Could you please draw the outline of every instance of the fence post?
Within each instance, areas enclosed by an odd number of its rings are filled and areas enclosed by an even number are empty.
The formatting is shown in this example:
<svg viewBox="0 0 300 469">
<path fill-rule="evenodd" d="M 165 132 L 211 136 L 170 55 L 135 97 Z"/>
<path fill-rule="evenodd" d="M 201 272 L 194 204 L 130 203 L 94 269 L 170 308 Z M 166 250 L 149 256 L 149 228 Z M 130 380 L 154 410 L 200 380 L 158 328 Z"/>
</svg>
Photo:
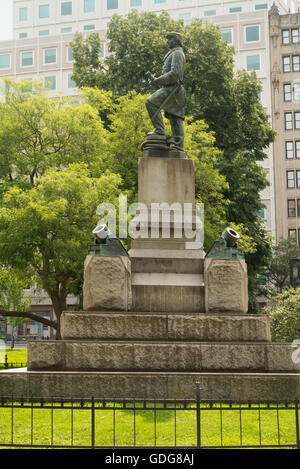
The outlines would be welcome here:
<svg viewBox="0 0 300 469">
<path fill-rule="evenodd" d="M 197 448 L 201 448 L 201 423 L 200 396 L 200 382 L 198 381 L 196 381 L 196 401 L 197 421 Z"/>
<path fill-rule="evenodd" d="M 6 353 L 5 356 L 4 363 L 5 369 L 8 369 L 8 357 Z"/>
<path fill-rule="evenodd" d="M 94 448 L 95 446 L 95 412 L 94 397 L 92 397 L 91 402 L 91 447 Z"/>
<path fill-rule="evenodd" d="M 299 396 L 297 396 L 295 402 L 295 410 L 296 428 L 296 433 L 297 449 L 300 449 L 300 436 L 299 431 L 300 433 L 299 424 Z"/>
</svg>

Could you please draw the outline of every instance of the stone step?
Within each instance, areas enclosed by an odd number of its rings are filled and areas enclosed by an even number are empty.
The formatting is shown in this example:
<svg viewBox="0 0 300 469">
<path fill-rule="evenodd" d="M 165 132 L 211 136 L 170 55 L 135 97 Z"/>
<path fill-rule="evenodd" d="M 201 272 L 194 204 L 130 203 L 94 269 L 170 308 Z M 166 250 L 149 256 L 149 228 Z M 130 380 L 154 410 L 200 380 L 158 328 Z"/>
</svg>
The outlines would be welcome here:
<svg viewBox="0 0 300 469">
<path fill-rule="evenodd" d="M 113 339 L 179 341 L 211 341 L 252 342 L 270 341 L 270 318 L 266 315 L 248 315 L 206 314 L 172 313 L 148 312 L 144 313 L 94 312 L 65 311 L 61 317 L 61 328 L 62 338 L 68 340 L 108 340 Z"/>
<path fill-rule="evenodd" d="M 204 274 L 204 259 L 174 258 L 135 257 L 131 257 L 131 271 L 133 274 L 138 273 L 174 273 L 178 274 L 182 273 L 193 274 Z"/>
<path fill-rule="evenodd" d="M 290 344 L 270 343 L 229 343 L 161 342 L 129 341 L 100 342 L 94 341 L 86 342 L 82 341 L 33 341 L 28 343 L 28 370 L 100 371 L 189 371 L 198 372 L 203 371 L 262 372 L 300 372 L 300 363 L 293 359 L 293 349 Z"/>
<path fill-rule="evenodd" d="M 92 395 L 96 399 L 140 399 L 196 399 L 196 381 L 200 384 L 202 399 L 214 399 L 220 401 L 227 399 L 238 401 L 251 401 L 261 402 L 273 400 L 288 402 L 294 401 L 299 396 L 300 386 L 300 373 L 265 373 L 187 372 L 86 372 L 53 372 L 32 371 L 22 372 L 0 371 L 0 395 L 18 398 L 38 398 L 36 397 L 91 399 Z"/>
</svg>

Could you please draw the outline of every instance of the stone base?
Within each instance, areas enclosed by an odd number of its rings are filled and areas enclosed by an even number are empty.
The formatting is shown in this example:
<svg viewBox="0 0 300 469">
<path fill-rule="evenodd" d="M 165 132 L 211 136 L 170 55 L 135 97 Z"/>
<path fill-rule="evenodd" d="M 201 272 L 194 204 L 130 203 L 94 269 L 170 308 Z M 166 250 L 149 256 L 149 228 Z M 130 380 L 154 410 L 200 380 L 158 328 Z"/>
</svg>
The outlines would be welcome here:
<svg viewBox="0 0 300 469">
<path fill-rule="evenodd" d="M 294 363 L 292 359 L 293 349 L 290 344 L 272 343 L 231 343 L 201 342 L 156 342 L 134 341 L 130 340 L 120 341 L 33 341 L 28 343 L 28 368 L 31 372 L 36 370 L 81 371 L 188 371 L 199 372 L 203 371 L 268 372 L 300 372 L 300 363 Z"/>
<path fill-rule="evenodd" d="M 14 372 L 0 371 L 0 396 L 30 398 L 34 397 L 55 398 L 87 398 L 120 399 L 127 398 L 142 399 L 146 398 L 159 399 L 175 398 L 180 399 L 196 398 L 195 383 L 200 381 L 201 399 L 221 399 L 262 401 L 275 400 L 284 401 L 295 400 L 300 390 L 300 375 L 292 373 L 175 373 L 168 372 L 154 373 L 141 372 L 137 373 L 99 372 L 24 372 L 20 373 Z"/>
</svg>

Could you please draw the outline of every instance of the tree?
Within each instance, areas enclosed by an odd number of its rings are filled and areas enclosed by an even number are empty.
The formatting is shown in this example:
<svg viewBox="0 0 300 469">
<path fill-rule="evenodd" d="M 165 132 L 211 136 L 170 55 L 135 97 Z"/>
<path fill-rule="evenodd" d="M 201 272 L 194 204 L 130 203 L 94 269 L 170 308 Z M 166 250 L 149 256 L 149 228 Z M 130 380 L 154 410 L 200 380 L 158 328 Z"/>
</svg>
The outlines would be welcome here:
<svg viewBox="0 0 300 469">
<path fill-rule="evenodd" d="M 264 309 L 264 313 L 269 314 L 271 318 L 271 328 L 272 340 L 278 342 L 291 342 L 295 339 L 300 338 L 300 287 L 294 289 L 290 287 L 279 293 L 274 296 L 270 305 Z"/>
<path fill-rule="evenodd" d="M 87 251 L 87 246 L 92 240 L 92 229 L 96 226 L 98 219 L 96 212 L 98 204 L 105 201 L 114 202 L 119 190 L 120 177 L 107 171 L 102 176 L 95 178 L 90 176 L 87 164 L 77 163 L 70 165 L 62 170 L 54 168 L 47 170 L 45 174 L 41 176 L 34 187 L 25 191 L 17 187 L 12 187 L 3 195 L 2 208 L 0 214 L 0 257 L 2 262 L 24 272 L 42 286 L 51 299 L 57 320 L 57 338 L 60 338 L 60 320 L 61 314 L 67 307 L 67 295 L 74 292 L 78 284 L 78 279 L 82 279 L 84 261 Z M 27 313 L 18 315 L 22 317 L 28 317 Z M 37 322 L 40 316 L 36 316 Z"/>
<path fill-rule="evenodd" d="M 28 312 L 30 305 L 30 298 L 24 298 L 24 293 L 28 280 L 18 271 L 7 268 L 0 268 L 0 313 L 5 313 L 5 317 L 8 324 L 10 324 L 12 328 L 11 343 L 11 348 L 14 349 L 14 336 L 13 331 L 15 326 L 19 325 L 23 321 L 18 317 L 14 317 L 14 311 L 19 311 Z M 6 316 L 6 314 L 11 312 L 11 316 Z M 2 312 L 3 308 L 5 312 Z"/>
</svg>

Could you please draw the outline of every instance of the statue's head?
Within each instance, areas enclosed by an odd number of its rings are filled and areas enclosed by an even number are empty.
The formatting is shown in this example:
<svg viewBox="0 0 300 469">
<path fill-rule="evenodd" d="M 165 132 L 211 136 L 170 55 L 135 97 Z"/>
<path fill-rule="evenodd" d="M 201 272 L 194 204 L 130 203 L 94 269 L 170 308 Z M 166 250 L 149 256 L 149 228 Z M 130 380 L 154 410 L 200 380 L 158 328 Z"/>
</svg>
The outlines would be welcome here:
<svg viewBox="0 0 300 469">
<path fill-rule="evenodd" d="M 168 43 L 169 47 L 172 48 L 177 46 L 181 46 L 182 48 L 182 36 L 180 33 L 176 32 L 168 32 L 166 36 Z"/>
</svg>

